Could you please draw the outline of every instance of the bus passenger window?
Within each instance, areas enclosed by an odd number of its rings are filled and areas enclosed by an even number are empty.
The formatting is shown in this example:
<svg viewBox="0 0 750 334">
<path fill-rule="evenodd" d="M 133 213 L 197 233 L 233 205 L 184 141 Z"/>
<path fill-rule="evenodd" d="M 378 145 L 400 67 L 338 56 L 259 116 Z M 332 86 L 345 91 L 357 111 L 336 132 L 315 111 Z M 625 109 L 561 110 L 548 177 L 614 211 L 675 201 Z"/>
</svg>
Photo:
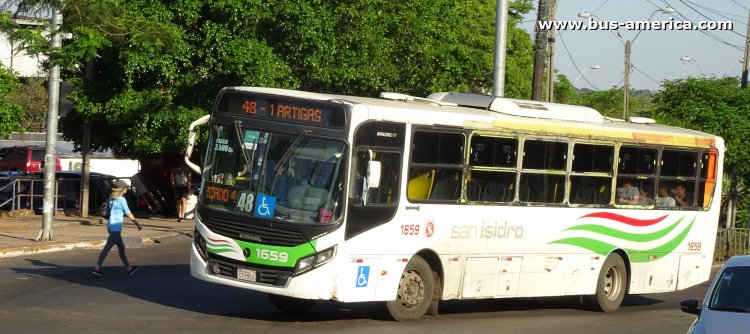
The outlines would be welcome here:
<svg viewBox="0 0 750 334">
<path fill-rule="evenodd" d="M 425 200 L 456 201 L 461 197 L 462 191 L 463 164 L 465 139 L 464 134 L 456 132 L 444 132 L 419 130 L 414 132 L 411 148 L 411 159 L 409 171 L 409 182 L 407 186 L 407 195 L 410 200 Z M 480 159 L 481 152 L 486 146 L 478 145 L 476 158 Z"/>
<path fill-rule="evenodd" d="M 396 203 L 398 198 L 399 173 L 401 162 L 401 154 L 394 152 L 382 152 L 371 150 L 366 151 L 359 151 L 356 155 L 356 172 L 353 188 L 352 202 L 364 205 L 387 205 Z M 381 164 L 380 179 L 380 183 L 377 188 L 368 188 L 366 178 L 368 161 L 379 161 Z"/>
</svg>

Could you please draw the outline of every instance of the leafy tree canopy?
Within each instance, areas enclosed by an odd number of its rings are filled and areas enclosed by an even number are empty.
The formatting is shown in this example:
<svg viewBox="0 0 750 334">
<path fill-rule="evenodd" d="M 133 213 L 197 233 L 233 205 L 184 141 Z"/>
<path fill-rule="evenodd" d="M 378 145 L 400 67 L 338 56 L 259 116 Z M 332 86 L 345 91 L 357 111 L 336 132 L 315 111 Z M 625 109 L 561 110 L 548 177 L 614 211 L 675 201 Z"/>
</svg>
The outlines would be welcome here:
<svg viewBox="0 0 750 334">
<path fill-rule="evenodd" d="M 64 68 L 64 78 L 78 85 L 71 97 L 77 108 L 61 122 L 65 136 L 77 143 L 81 142 L 81 123 L 92 123 L 92 147 L 96 150 L 111 149 L 119 156 L 138 158 L 164 154 L 177 154 L 184 148 L 188 123 L 210 110 L 215 95 L 221 87 L 236 85 L 280 87 L 321 92 L 375 96 L 382 91 L 396 91 L 422 96 L 437 91 L 488 91 L 492 87 L 495 1 L 483 0 L 452 1 L 444 0 L 414 0 L 397 2 L 381 0 L 332 1 L 328 0 L 223 0 L 129 1 L 107 0 L 68 0 L 63 3 L 65 45 L 51 60 Z M 530 0 L 515 0 L 510 4 L 505 96 L 524 98 L 530 97 L 532 52 L 530 35 L 515 25 L 533 8 Z M 18 7 L 26 9 L 52 4 L 49 0 L 26 0 Z M 41 34 L 17 37 L 28 41 L 30 49 Z"/>
<path fill-rule="evenodd" d="M 14 103 L 10 98 L 11 95 L 18 85 L 18 79 L 17 74 L 10 69 L 1 64 L 0 65 L 0 137 L 7 137 L 12 132 L 21 130 L 21 125 L 23 113 L 23 109 L 19 105 Z"/>
<path fill-rule="evenodd" d="M 663 82 L 663 89 L 654 96 L 655 111 L 654 116 L 662 123 L 699 130 L 724 137 L 727 149 L 725 163 L 732 165 L 737 169 L 739 175 L 743 175 L 747 179 L 750 174 L 750 165 L 746 163 L 750 158 L 750 148 L 745 144 L 750 136 L 750 90 L 740 88 L 738 79 L 731 77 L 726 78 L 689 78 Z"/>
</svg>

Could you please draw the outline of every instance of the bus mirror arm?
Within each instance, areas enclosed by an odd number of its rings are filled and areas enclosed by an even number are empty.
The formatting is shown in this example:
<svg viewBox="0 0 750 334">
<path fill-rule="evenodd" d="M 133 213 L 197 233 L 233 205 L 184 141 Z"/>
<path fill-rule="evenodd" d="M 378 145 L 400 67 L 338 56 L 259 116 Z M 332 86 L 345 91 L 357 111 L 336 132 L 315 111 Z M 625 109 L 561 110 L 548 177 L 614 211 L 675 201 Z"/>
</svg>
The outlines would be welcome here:
<svg viewBox="0 0 750 334">
<path fill-rule="evenodd" d="M 196 137 L 195 127 L 204 124 L 208 122 L 210 118 L 209 114 L 203 116 L 197 120 L 191 123 L 189 127 L 188 142 L 184 158 L 186 165 L 190 167 L 194 171 L 199 174 L 201 174 L 201 170 L 199 166 L 190 161 L 193 151 L 195 145 Z"/>
</svg>

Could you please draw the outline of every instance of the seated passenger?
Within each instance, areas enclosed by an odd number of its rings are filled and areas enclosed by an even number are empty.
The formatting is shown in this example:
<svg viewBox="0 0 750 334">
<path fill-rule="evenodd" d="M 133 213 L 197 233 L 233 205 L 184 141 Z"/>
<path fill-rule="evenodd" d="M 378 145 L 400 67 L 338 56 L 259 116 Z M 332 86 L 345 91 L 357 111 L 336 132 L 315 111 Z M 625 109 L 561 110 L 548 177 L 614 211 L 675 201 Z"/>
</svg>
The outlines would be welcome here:
<svg viewBox="0 0 750 334">
<path fill-rule="evenodd" d="M 622 182 L 622 187 L 617 188 L 617 204 L 627 204 L 634 205 L 638 203 L 640 197 L 640 193 L 637 187 L 632 186 L 631 180 L 626 180 Z"/>
<path fill-rule="evenodd" d="M 650 198 L 650 190 L 644 187 L 640 190 L 639 199 L 637 204 L 643 206 L 650 206 L 654 204 L 654 202 L 652 198 Z"/>
<path fill-rule="evenodd" d="M 670 196 L 669 193 L 668 187 L 663 185 L 659 187 L 659 188 L 657 200 L 657 205 L 661 207 L 672 207 L 676 206 L 676 204 L 675 199 Z"/>
<path fill-rule="evenodd" d="M 677 184 L 672 190 L 677 206 L 684 207 L 692 207 L 692 198 L 687 194 L 686 189 L 682 184 Z"/>
</svg>

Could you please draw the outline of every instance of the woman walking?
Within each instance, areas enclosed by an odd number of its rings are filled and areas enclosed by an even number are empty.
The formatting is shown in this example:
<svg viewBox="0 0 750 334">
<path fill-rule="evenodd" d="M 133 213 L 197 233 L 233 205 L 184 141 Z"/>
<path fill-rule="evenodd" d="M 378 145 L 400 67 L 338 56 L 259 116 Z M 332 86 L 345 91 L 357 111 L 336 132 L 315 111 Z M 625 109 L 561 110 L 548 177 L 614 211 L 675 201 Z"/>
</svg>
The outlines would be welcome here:
<svg viewBox="0 0 750 334">
<path fill-rule="evenodd" d="M 107 229 L 109 235 L 104 247 L 92 272 L 96 276 L 103 277 L 104 275 L 101 270 L 101 266 L 111 248 L 115 245 L 117 245 L 120 258 L 125 266 L 129 275 L 133 275 L 139 268 L 139 266 L 134 266 L 129 263 L 125 251 L 125 245 L 121 235 L 125 215 L 134 223 L 139 232 L 142 228 L 129 209 L 127 202 L 123 195 L 128 190 L 128 186 L 124 181 L 120 180 L 116 182 L 116 187 L 112 189 L 109 202 L 109 215 Z"/>
</svg>

